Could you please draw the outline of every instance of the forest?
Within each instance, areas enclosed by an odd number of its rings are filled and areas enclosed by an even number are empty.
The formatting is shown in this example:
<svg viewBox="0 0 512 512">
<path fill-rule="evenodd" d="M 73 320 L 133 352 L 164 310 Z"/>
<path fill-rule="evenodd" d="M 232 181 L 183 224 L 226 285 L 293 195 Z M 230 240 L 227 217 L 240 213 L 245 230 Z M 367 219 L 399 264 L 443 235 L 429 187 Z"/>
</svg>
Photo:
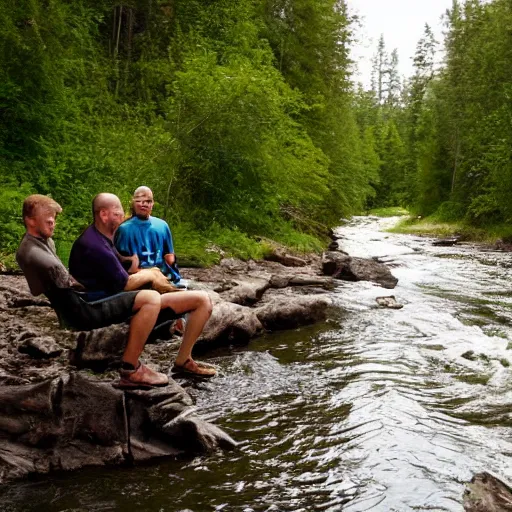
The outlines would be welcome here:
<svg viewBox="0 0 512 512">
<path fill-rule="evenodd" d="M 188 264 L 211 264 L 220 251 L 243 258 L 262 256 L 268 248 L 266 241 L 273 240 L 303 252 L 322 249 L 329 229 L 345 217 L 379 207 L 400 205 L 417 215 L 463 221 L 476 226 L 507 224 L 512 214 L 508 193 L 512 184 L 512 37 L 512 4 L 507 0 L 455 2 L 445 16 L 445 41 L 438 42 L 427 25 L 415 52 L 413 77 L 399 76 L 397 51 L 388 52 L 382 37 L 375 55 L 372 85 L 368 90 L 355 83 L 351 50 L 357 43 L 357 29 L 361 22 L 342 0 L 62 0 L 0 0 L 0 262 L 8 268 L 24 230 L 20 217 L 22 199 L 32 192 L 52 195 L 63 207 L 54 239 L 65 263 L 71 243 L 90 221 L 90 200 L 101 190 L 118 194 L 127 208 L 132 191 L 142 184 L 154 189 L 157 214 L 171 225 L 178 257 Z M 436 56 L 444 49 L 442 64 L 436 64 Z"/>
</svg>

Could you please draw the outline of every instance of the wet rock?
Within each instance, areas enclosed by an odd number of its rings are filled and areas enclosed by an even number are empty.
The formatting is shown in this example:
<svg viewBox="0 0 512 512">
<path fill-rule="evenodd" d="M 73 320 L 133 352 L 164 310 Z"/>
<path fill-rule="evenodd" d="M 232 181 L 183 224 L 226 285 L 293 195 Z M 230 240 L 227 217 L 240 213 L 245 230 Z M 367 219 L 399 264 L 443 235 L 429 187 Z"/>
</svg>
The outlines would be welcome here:
<svg viewBox="0 0 512 512">
<path fill-rule="evenodd" d="M 329 251 L 322 254 L 322 270 L 324 275 L 337 277 L 336 273 L 337 274 L 343 270 L 348 264 L 351 258 L 347 255 L 340 252 Z"/>
<path fill-rule="evenodd" d="M 58 357 L 63 351 L 63 350 L 56 342 L 52 336 L 39 336 L 37 337 L 30 337 L 24 340 L 22 344 L 18 348 L 18 352 L 27 354 L 33 358 L 38 359 Z"/>
<path fill-rule="evenodd" d="M 357 282 L 362 280 L 374 282 L 381 285 L 382 287 L 390 289 L 394 288 L 398 282 L 398 279 L 394 277 L 389 269 L 386 265 L 368 259 L 358 258 L 352 258 L 350 262 L 347 275 L 349 281 L 353 276 Z"/>
<path fill-rule="evenodd" d="M 255 309 L 258 320 L 268 330 L 278 330 L 294 328 L 303 325 L 311 324 L 325 319 L 327 308 L 330 304 L 329 300 L 322 296 L 292 296 L 282 295 L 269 298 L 267 303 Z"/>
<path fill-rule="evenodd" d="M 325 275 L 330 275 L 338 279 L 349 281 L 369 281 L 377 283 L 383 287 L 393 289 L 399 280 L 393 276 L 387 266 L 372 259 L 355 258 L 336 252 L 329 251 L 324 253 L 322 257 L 322 270 Z"/>
<path fill-rule="evenodd" d="M 455 245 L 460 241 L 460 237 L 446 237 L 448 238 L 438 239 L 432 242 L 433 247 L 434 246 L 451 246 Z"/>
<path fill-rule="evenodd" d="M 512 511 L 512 488 L 496 477 L 487 472 L 476 474 L 467 486 L 463 499 L 463 504 L 465 512 L 499 512 Z"/>
<path fill-rule="evenodd" d="M 469 350 L 460 355 L 463 358 L 472 361 L 476 361 L 478 357 L 477 356 L 473 350 Z"/>
<path fill-rule="evenodd" d="M 30 474 L 47 473 L 53 470 L 67 470 L 147 459 L 155 456 L 202 453 L 220 448 L 232 448 L 237 444 L 218 428 L 197 417 L 191 407 L 190 397 L 175 383 L 165 388 L 155 390 L 124 393 L 108 384 L 89 379 L 79 374 L 67 374 L 55 379 L 49 380 L 33 385 L 0 387 L 0 483 Z M 186 417 L 186 426 L 180 429 L 179 424 Z"/>
<path fill-rule="evenodd" d="M 403 308 L 403 305 L 398 303 L 396 300 L 395 296 L 391 295 L 393 296 L 384 296 L 376 297 L 376 302 L 382 307 L 388 308 L 391 309 L 399 309 Z"/>
<path fill-rule="evenodd" d="M 241 344 L 247 343 L 248 341 L 262 331 L 263 327 L 261 323 L 258 319 L 253 309 L 230 302 L 220 302 L 215 304 L 211 315 L 199 340 L 204 343 L 231 343 L 235 342 Z"/>
</svg>

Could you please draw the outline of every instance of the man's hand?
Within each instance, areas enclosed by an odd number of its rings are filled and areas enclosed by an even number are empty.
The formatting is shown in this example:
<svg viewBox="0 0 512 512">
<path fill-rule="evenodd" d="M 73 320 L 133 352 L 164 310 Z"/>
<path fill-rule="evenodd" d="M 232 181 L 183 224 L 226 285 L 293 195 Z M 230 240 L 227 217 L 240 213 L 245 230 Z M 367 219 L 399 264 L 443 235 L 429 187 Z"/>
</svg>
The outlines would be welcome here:
<svg viewBox="0 0 512 512">
<path fill-rule="evenodd" d="M 164 255 L 164 259 L 168 266 L 170 267 L 174 264 L 175 260 L 175 256 L 174 253 L 169 253 Z"/>
<path fill-rule="evenodd" d="M 159 291 L 161 293 L 165 293 L 179 291 L 175 286 L 171 284 L 158 268 L 152 268 L 150 269 L 141 269 L 136 273 L 129 276 L 128 281 L 124 289 L 126 291 L 131 291 L 139 289 L 150 282 L 152 289 Z"/>
</svg>

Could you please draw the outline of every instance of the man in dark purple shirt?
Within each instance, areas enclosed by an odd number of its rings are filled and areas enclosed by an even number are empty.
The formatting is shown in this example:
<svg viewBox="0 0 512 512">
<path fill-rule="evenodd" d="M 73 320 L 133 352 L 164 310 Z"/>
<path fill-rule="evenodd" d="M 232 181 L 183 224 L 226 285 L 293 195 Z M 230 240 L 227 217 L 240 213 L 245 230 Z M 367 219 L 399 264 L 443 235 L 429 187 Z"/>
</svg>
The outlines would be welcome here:
<svg viewBox="0 0 512 512">
<path fill-rule="evenodd" d="M 70 254 L 69 265 L 70 273 L 90 292 L 105 292 L 105 295 L 110 295 L 124 291 L 130 275 L 124 268 L 112 241 L 104 235 L 92 223 L 74 243 Z"/>
<path fill-rule="evenodd" d="M 90 291 L 96 292 L 100 291 L 110 295 L 125 291 L 139 290 L 143 286 L 154 283 L 160 278 L 169 286 L 168 281 L 158 269 L 140 269 L 129 275 L 122 266 L 119 255 L 113 245 L 113 238 L 116 230 L 124 219 L 124 212 L 118 197 L 113 194 L 100 193 L 93 200 L 94 223 L 77 239 L 73 245 L 70 257 L 70 274 Z M 143 294 L 150 301 L 141 307 L 141 322 L 136 325 L 131 324 L 130 337 L 138 341 L 126 347 L 123 359 L 127 371 L 137 372 L 139 356 L 154 323 L 152 316 L 166 309 L 171 310 L 178 316 L 188 312 L 189 320 L 186 325 L 181 345 L 177 354 L 173 371 L 209 377 L 216 374 L 215 369 L 208 365 L 194 361 L 192 357 L 192 349 L 212 311 L 212 303 L 207 293 L 199 291 L 179 291 L 159 295 L 155 290 L 142 290 L 137 296 Z M 143 314 L 147 314 L 147 322 L 142 321 Z M 135 261 L 133 266 L 137 269 L 139 263 Z"/>
</svg>

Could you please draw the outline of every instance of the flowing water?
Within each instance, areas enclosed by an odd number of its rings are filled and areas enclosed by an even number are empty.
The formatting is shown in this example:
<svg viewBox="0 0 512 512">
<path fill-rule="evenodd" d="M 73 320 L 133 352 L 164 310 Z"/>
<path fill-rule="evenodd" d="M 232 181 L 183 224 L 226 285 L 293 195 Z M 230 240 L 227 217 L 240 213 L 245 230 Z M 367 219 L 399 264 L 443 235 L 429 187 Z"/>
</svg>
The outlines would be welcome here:
<svg viewBox="0 0 512 512">
<path fill-rule="evenodd" d="M 248 348 L 215 353 L 212 359 L 222 367 L 222 376 L 191 390 L 201 414 L 221 426 L 241 443 L 238 451 L 190 460 L 167 461 L 130 469 L 93 469 L 9 486 L 0 491 L 0 510 L 76 511 L 323 511 L 461 511 L 464 485 L 476 472 L 487 470 L 507 479 L 512 477 L 512 382 L 509 364 L 512 360 L 512 253 L 485 252 L 472 246 L 434 247 L 429 239 L 389 234 L 381 231 L 397 220 L 360 217 L 341 229 L 343 248 L 353 256 L 378 256 L 391 263 L 393 273 L 401 280 L 393 292 L 365 282 L 340 284 L 333 294 L 334 306 L 326 323 L 290 332 L 276 333 L 252 342 Z M 393 293 L 404 308 L 400 310 L 380 309 L 374 298 Z"/>
</svg>

